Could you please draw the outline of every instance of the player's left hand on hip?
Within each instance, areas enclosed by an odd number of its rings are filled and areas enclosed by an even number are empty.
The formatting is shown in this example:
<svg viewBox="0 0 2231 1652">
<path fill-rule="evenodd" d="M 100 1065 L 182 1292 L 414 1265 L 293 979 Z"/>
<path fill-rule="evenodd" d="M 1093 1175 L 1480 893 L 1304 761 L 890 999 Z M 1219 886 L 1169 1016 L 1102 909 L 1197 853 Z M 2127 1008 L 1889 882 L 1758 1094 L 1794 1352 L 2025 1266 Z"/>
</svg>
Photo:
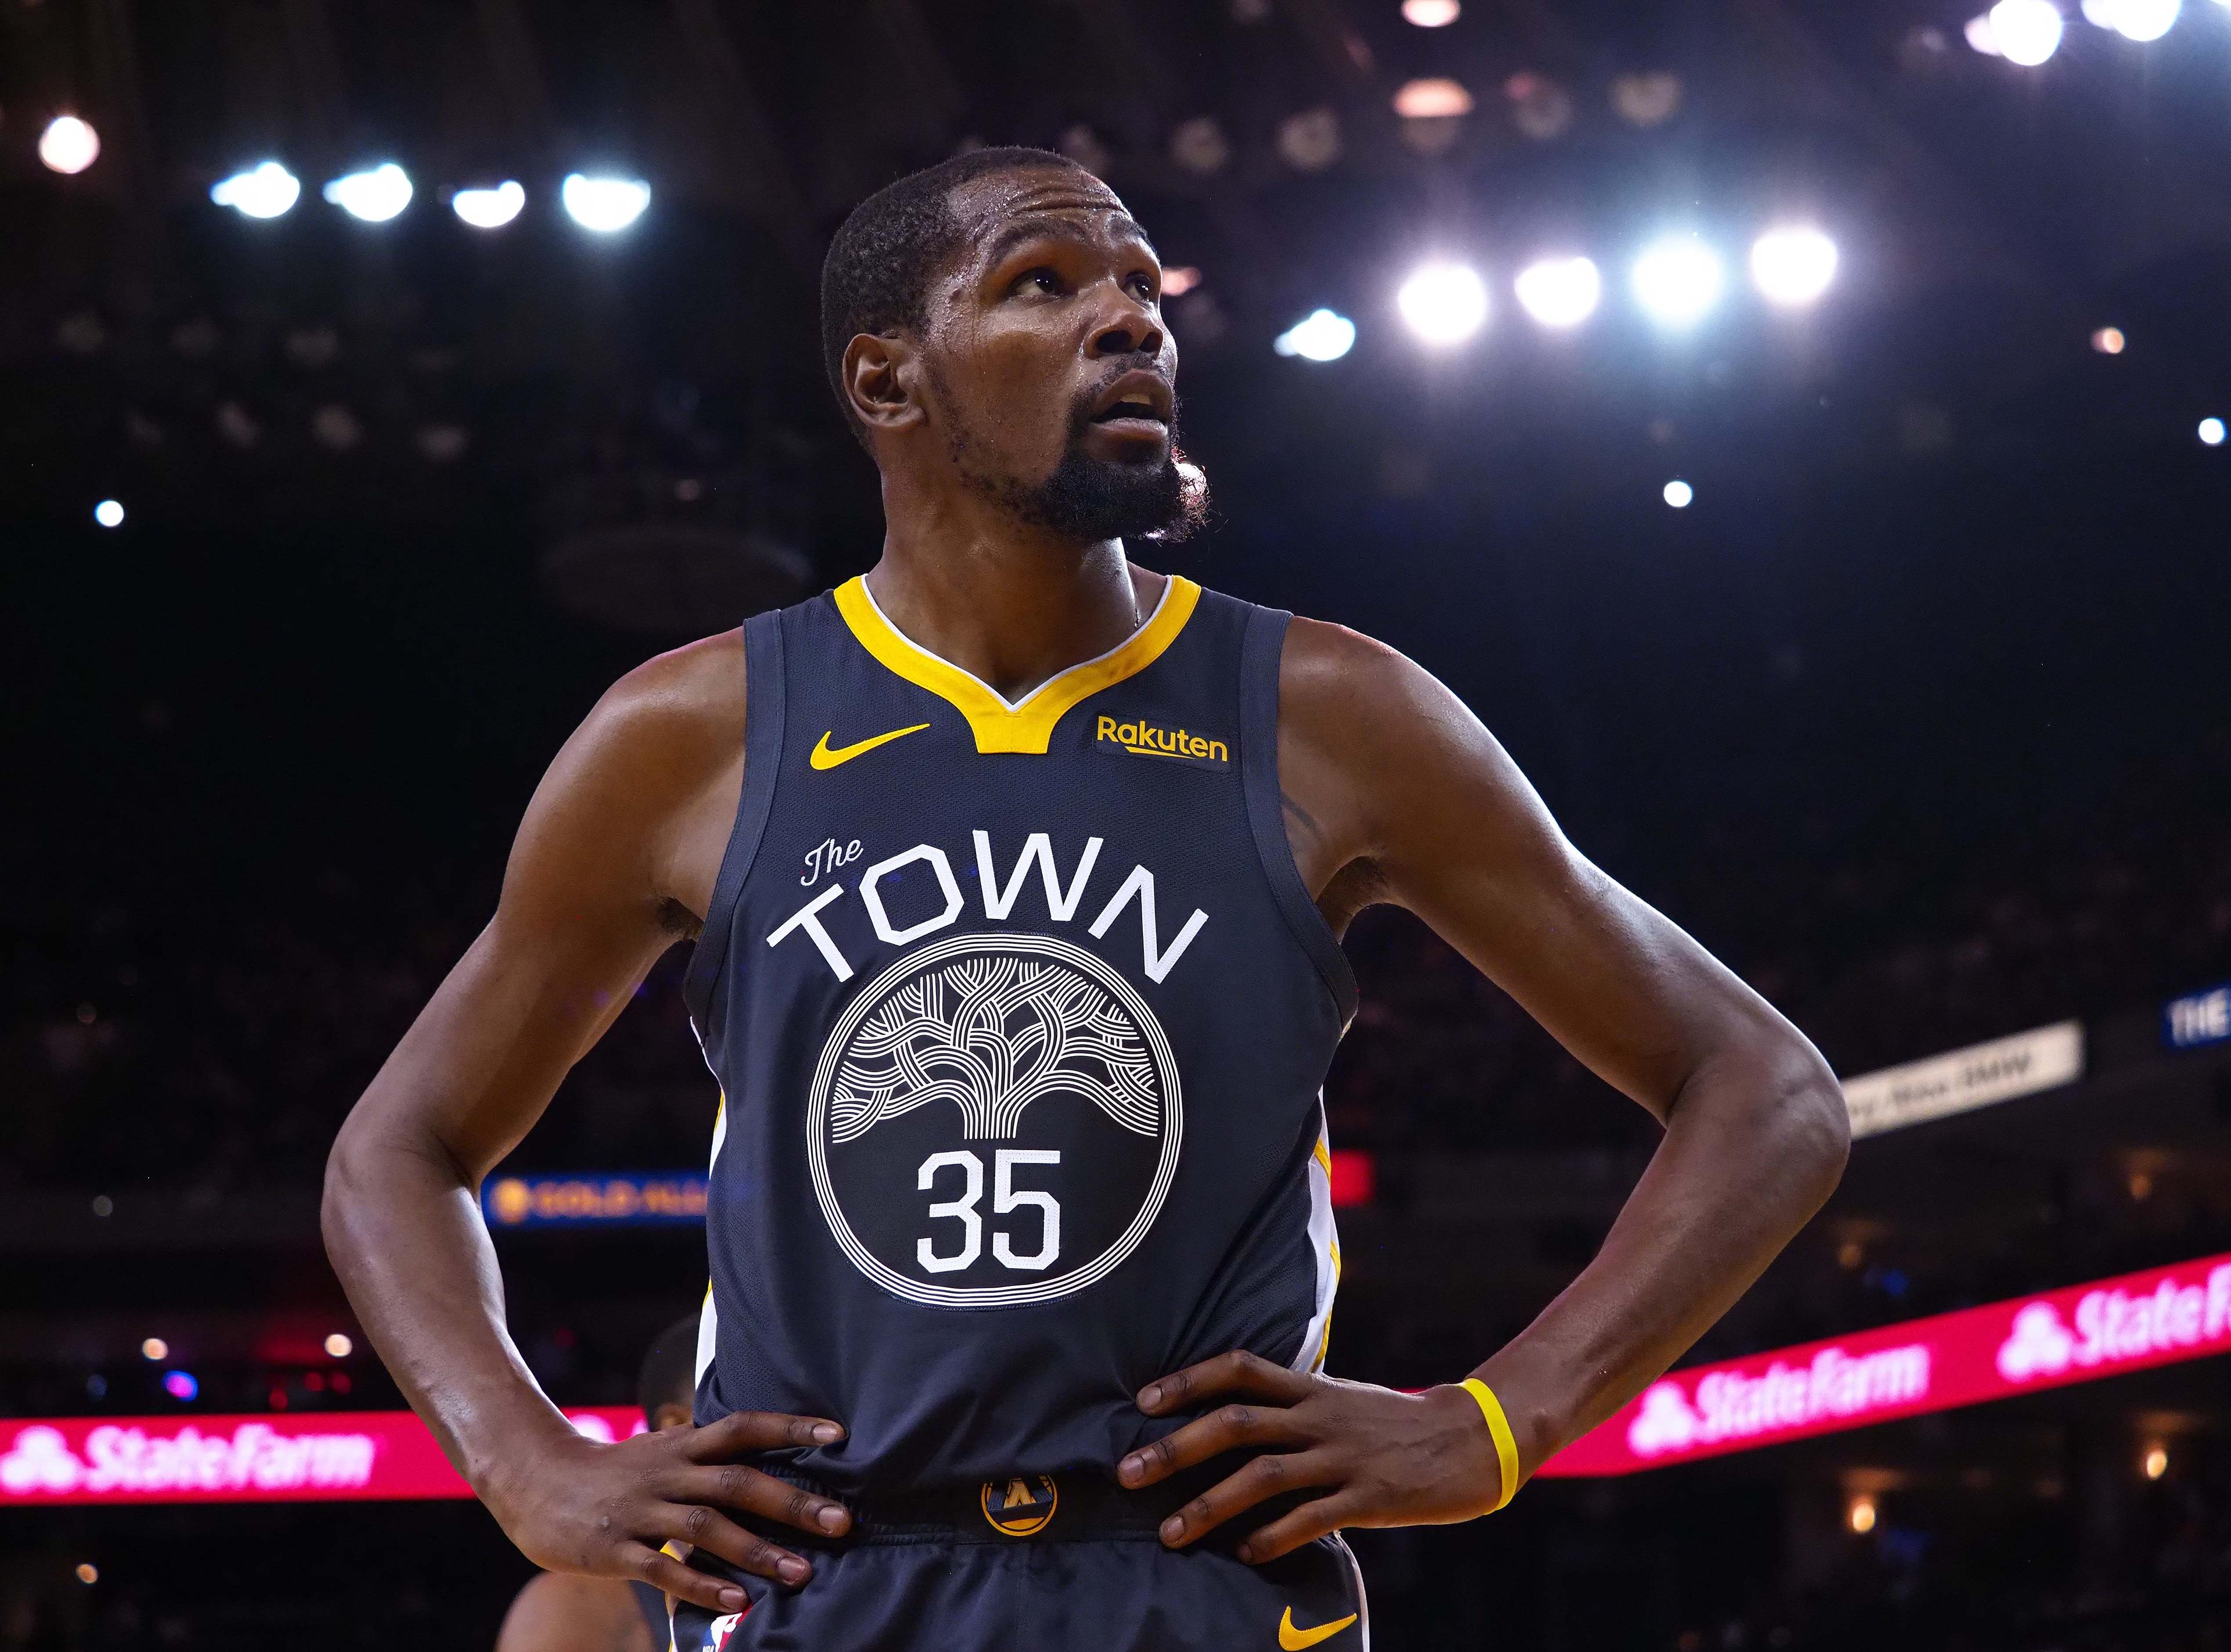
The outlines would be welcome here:
<svg viewBox="0 0 2231 1652">
<path fill-rule="evenodd" d="M 1281 1494 L 1315 1489 L 1322 1493 L 1251 1534 L 1236 1552 L 1251 1565 L 1269 1561 L 1342 1527 L 1451 1523 L 1489 1513 L 1502 1500 L 1497 1449 L 1476 1401 L 1460 1386 L 1446 1385 L 1415 1394 L 1294 1371 L 1245 1352 L 1234 1351 L 1150 1384 L 1136 1397 L 1140 1410 L 1152 1416 L 1188 1412 L 1221 1398 L 1231 1401 L 1122 1459 L 1117 1474 L 1124 1487 L 1139 1489 L 1233 1450 L 1255 1449 L 1254 1459 L 1167 1519 L 1160 1531 L 1166 1546 L 1182 1548 L 1244 1511 Z"/>
</svg>

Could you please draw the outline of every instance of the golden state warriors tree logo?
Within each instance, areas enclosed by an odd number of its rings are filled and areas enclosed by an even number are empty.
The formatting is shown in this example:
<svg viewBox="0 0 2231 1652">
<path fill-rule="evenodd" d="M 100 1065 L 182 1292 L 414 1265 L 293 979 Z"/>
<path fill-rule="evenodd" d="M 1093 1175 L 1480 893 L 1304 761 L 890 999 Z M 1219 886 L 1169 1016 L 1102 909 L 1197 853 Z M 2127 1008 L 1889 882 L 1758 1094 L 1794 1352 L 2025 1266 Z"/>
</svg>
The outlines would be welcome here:
<svg viewBox="0 0 2231 1652">
<path fill-rule="evenodd" d="M 808 1109 L 809 1154 L 816 1191 L 836 1239 L 854 1264 L 887 1290 L 924 1305 L 990 1307 L 1050 1300 L 1103 1279 L 1141 1243 L 1165 1199 L 1178 1162 L 1183 1117 L 1178 1072 L 1161 1029 L 1145 1003 L 1116 970 L 1086 950 L 1050 935 L 996 933 L 952 936 L 893 963 L 855 999 L 830 1036 L 817 1068 Z"/>
</svg>

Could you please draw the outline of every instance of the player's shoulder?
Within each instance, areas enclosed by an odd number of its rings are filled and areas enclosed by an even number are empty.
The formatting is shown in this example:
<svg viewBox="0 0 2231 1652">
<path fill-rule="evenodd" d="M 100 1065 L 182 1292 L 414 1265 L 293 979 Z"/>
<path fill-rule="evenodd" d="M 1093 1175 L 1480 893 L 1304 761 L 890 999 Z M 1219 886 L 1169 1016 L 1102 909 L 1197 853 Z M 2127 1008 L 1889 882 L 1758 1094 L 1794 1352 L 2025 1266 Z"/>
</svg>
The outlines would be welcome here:
<svg viewBox="0 0 2231 1652">
<path fill-rule="evenodd" d="M 651 1644 L 644 1623 L 624 1579 L 544 1572 L 529 1581 L 512 1604 L 499 1633 L 496 1652 L 629 1652 Z"/>
<path fill-rule="evenodd" d="M 607 689 L 584 722 L 575 742 L 626 761 L 694 766 L 693 758 L 725 762 L 741 749 L 747 707 L 745 646 L 740 629 L 694 642 L 652 657 L 625 674 Z"/>
<path fill-rule="evenodd" d="M 1280 660 L 1279 699 L 1282 724 L 1348 736 L 1370 727 L 1382 737 L 1425 712 L 1432 700 L 1447 694 L 1430 674 L 1397 649 L 1376 639 L 1337 623 L 1297 616 L 1288 624 Z"/>
</svg>

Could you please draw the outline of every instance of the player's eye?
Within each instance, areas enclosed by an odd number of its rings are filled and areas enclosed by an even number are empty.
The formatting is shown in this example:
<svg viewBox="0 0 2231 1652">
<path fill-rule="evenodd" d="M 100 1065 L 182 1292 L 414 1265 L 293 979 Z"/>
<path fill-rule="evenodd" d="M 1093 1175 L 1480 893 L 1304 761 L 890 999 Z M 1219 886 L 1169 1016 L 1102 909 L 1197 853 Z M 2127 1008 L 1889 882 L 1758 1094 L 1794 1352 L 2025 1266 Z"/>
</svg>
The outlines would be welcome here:
<svg viewBox="0 0 2231 1652">
<path fill-rule="evenodd" d="M 1057 294 L 1064 289 L 1060 276 L 1052 268 L 1041 266 L 1026 271 L 1016 280 L 1013 291 L 1036 291 Z"/>
<path fill-rule="evenodd" d="M 1138 272 L 1128 278 L 1127 284 L 1129 290 L 1143 302 L 1152 304 L 1157 301 L 1157 287 L 1153 276 L 1144 272 Z"/>
</svg>

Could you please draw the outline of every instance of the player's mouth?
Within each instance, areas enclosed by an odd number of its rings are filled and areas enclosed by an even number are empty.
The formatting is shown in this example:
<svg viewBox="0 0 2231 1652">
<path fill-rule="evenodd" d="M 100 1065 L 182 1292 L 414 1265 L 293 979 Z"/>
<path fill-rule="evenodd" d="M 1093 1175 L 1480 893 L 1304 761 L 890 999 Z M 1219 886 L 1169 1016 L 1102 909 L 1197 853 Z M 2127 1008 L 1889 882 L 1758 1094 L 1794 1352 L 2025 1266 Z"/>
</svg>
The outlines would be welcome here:
<svg viewBox="0 0 2231 1652">
<path fill-rule="evenodd" d="M 1174 407 L 1174 397 L 1167 381 L 1161 374 L 1141 370 L 1127 373 L 1113 382 L 1096 400 L 1088 423 L 1117 436 L 1167 440 Z"/>
</svg>

